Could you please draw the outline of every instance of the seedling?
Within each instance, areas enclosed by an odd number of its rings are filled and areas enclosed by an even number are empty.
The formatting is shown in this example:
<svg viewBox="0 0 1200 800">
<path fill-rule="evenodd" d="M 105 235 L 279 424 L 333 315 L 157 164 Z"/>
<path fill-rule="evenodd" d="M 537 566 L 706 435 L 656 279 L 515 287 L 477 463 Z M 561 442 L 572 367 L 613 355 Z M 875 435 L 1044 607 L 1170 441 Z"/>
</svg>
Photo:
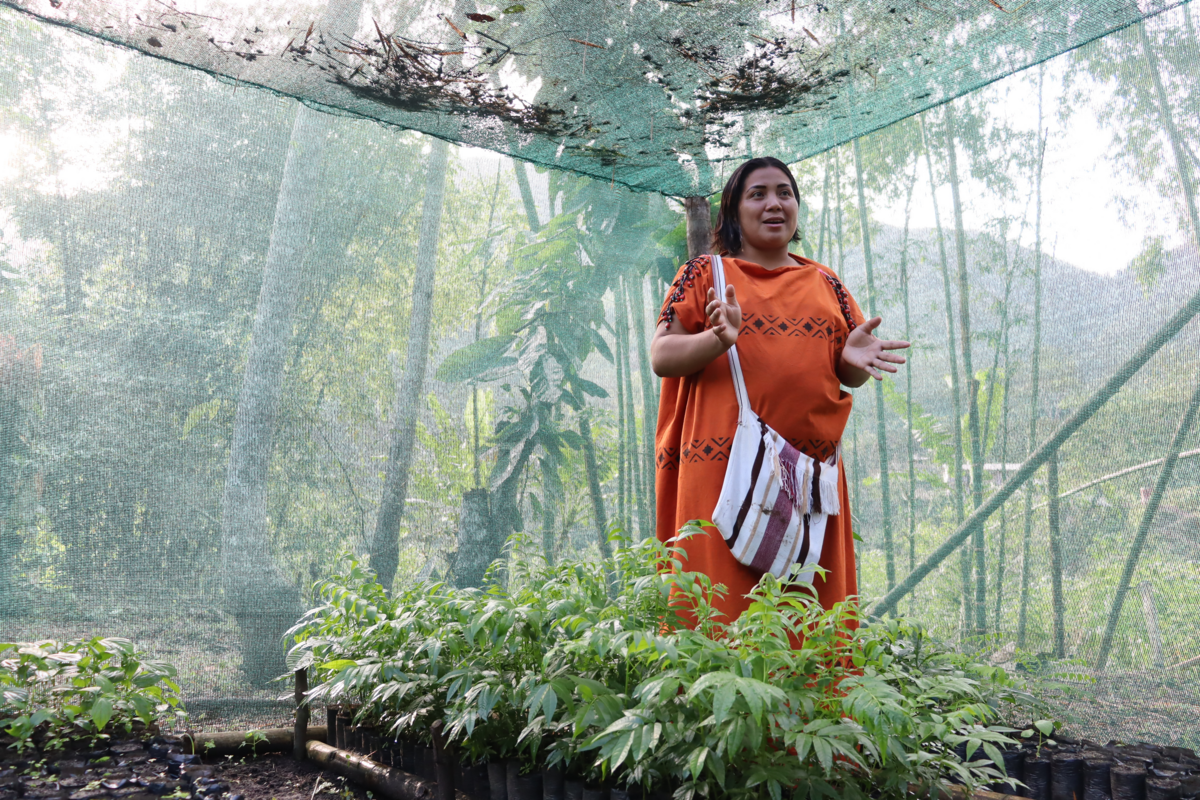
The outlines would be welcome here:
<svg viewBox="0 0 1200 800">
<path fill-rule="evenodd" d="M 246 739 L 250 742 L 253 756 L 257 758 L 257 746 L 268 741 L 267 737 L 263 731 L 258 729 L 254 729 L 246 733 Z"/>
<path fill-rule="evenodd" d="M 49 640 L 30 643 L 0 643 L 0 727 L 15 739 L 14 747 L 21 752 L 31 746 L 33 734 L 42 730 L 46 747 L 56 749 L 73 740 L 95 741 L 108 740 L 110 731 L 132 732 L 135 720 L 148 727 L 162 714 L 182 711 L 174 666 L 146 658 L 128 639 L 98 637 L 83 641 L 59 642 Z"/>
<path fill-rule="evenodd" d="M 779 800 L 787 786 L 807 785 L 812 793 L 862 800 L 874 792 L 904 794 L 912 784 L 934 788 L 951 776 L 975 785 L 1004 777 L 979 752 L 1001 765 L 1000 749 L 1013 743 L 997 709 L 1040 709 L 1018 678 L 953 651 L 903 619 L 864 622 L 850 603 L 823 610 L 811 589 L 764 579 L 748 612 L 732 624 L 719 618 L 713 604 L 726 588 L 687 568 L 678 543 L 630 542 L 614 532 L 612 561 L 576 561 L 552 566 L 526 554 L 537 548 L 526 536 L 510 539 L 512 556 L 484 589 L 459 590 L 431 581 L 387 595 L 368 570 L 347 557 L 343 574 L 315 587 L 321 603 L 292 630 L 297 642 L 289 654 L 289 668 L 315 667 L 316 680 L 308 701 L 355 708 L 354 722 L 426 746 L 436 731 L 468 761 L 518 759 L 525 773 L 548 764 L 621 784 L 675 785 L 694 797 L 767 795 Z M 680 536 L 712 535 L 699 522 Z M 959 743 L 968 751 L 965 765 L 952 752 Z"/>
</svg>

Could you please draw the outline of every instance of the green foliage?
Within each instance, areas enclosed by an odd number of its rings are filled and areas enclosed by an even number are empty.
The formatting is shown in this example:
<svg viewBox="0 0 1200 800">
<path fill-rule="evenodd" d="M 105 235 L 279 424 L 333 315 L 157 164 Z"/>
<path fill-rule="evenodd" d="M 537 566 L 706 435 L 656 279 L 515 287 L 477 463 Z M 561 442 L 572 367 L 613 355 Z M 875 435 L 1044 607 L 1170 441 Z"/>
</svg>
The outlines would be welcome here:
<svg viewBox="0 0 1200 800">
<path fill-rule="evenodd" d="M 44 737 L 44 745 L 53 748 L 75 738 L 102 739 L 117 731 L 131 732 L 137 723 L 148 727 L 164 716 L 186 717 L 174 678 L 177 670 L 164 662 L 149 659 L 127 639 L 97 637 L 85 641 L 71 642 L 0 643 L 0 727 L 16 739 L 17 749 L 29 748 L 36 734 Z"/>
<path fill-rule="evenodd" d="M 357 717 L 402 737 L 425 739 L 437 719 L 469 758 L 519 758 L 526 767 L 560 764 L 572 775 L 674 789 L 676 798 L 780 796 L 786 786 L 800 797 L 904 796 L 910 784 L 932 787 L 953 776 L 970 784 L 1002 777 L 977 750 L 996 762 L 1012 731 L 1001 719 L 1030 713 L 1037 705 L 1020 683 L 999 668 L 974 662 L 934 642 L 922 628 L 900 619 L 866 623 L 849 602 L 823 610 L 810 585 L 784 586 L 768 575 L 756 589 L 750 609 L 734 622 L 721 621 L 711 601 L 726 590 L 701 574 L 684 571 L 680 550 L 652 539 L 635 544 L 614 535 L 615 557 L 607 564 L 594 559 L 548 566 L 514 537 L 507 584 L 460 591 L 438 583 L 417 584 L 390 600 L 363 567 L 348 558 L 344 574 L 317 586 L 322 603 L 297 624 L 288 668 L 315 667 L 318 678 L 310 702 L 338 702 L 357 708 Z M 694 523 L 680 537 L 706 534 Z M 965 744 L 969 764 L 953 753 Z"/>
<path fill-rule="evenodd" d="M 1129 269 L 1146 295 L 1151 294 L 1159 279 L 1166 273 L 1165 255 L 1166 257 L 1165 240 L 1162 236 L 1145 237 L 1142 251 L 1130 262 Z"/>
</svg>

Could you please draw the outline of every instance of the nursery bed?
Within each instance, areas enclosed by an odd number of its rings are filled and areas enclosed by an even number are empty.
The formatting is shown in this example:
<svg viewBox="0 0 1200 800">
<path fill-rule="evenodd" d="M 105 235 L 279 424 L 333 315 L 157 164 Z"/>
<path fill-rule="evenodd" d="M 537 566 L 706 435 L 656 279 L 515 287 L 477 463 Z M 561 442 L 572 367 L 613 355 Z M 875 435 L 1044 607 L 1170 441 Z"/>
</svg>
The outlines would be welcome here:
<svg viewBox="0 0 1200 800">
<path fill-rule="evenodd" d="M 207 737 L 166 736 L 115 741 L 105 746 L 47 751 L 35 748 L 20 754 L 7 747 L 12 741 L 0 740 L 0 800 L 158 800 L 163 797 L 197 800 L 313 800 L 336 797 L 346 800 L 368 800 L 376 795 L 355 781 L 308 761 L 297 761 L 290 753 L 256 752 L 263 748 L 279 749 L 278 732 L 271 731 L 271 741 L 250 733 L 234 737 L 247 743 L 231 754 L 227 741 L 221 747 L 204 746 Z M 1140 744 L 1097 743 L 1060 738 L 1060 742 L 1018 750 L 1008 765 L 1010 771 L 1025 778 L 1031 787 L 1017 795 L 1045 800 L 1178 800 L 1197 797 L 1200 786 L 1200 758 L 1186 748 Z M 382 741 L 369 730 L 343 727 L 329 738 L 347 749 L 333 751 L 340 760 L 361 762 L 415 781 L 422 794 L 432 795 L 432 757 L 415 747 Z M 487 769 L 469 770 L 455 769 L 459 800 L 496 800 L 487 785 Z M 568 783 L 545 791 L 545 799 L 629 800 L 629 793 L 589 787 L 582 795 Z M 516 796 L 542 795 L 542 776 L 533 776 L 538 786 L 522 785 Z M 1006 800 L 1006 794 L 978 790 L 973 800 Z M 513 775 L 506 775 L 508 791 L 502 791 L 502 800 L 512 800 Z M 959 786 L 950 793 L 957 800 L 966 800 L 968 794 Z M 324 739 L 325 729 L 310 729 L 310 734 Z"/>
</svg>

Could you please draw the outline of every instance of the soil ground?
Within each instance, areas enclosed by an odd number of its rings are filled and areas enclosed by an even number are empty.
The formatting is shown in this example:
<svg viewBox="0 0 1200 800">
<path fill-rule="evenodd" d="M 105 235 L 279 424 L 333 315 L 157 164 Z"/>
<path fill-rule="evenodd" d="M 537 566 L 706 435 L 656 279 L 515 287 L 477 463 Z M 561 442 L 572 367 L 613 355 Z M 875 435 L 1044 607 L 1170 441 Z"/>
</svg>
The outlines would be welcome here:
<svg viewBox="0 0 1200 800">
<path fill-rule="evenodd" d="M 188 758 L 177 746 L 173 755 L 151 747 L 151 742 L 127 741 L 95 746 L 86 750 L 30 751 L 21 754 L 9 749 L 10 741 L 0 736 L 0 800 L 212 800 L 369 800 L 371 794 L 353 782 L 305 762 L 297 762 L 288 754 L 265 754 L 255 757 Z M 197 763 L 179 763 L 179 756 L 184 760 Z"/>
</svg>

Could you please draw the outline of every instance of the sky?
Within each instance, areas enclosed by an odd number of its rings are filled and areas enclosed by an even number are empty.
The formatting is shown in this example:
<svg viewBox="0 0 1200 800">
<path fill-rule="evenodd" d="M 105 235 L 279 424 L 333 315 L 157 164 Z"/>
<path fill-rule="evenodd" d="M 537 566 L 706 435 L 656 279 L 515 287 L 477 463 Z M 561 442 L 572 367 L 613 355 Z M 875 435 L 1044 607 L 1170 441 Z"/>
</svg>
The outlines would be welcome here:
<svg viewBox="0 0 1200 800">
<path fill-rule="evenodd" d="M 1048 131 L 1043 184 L 1043 246 L 1061 260 L 1088 271 L 1109 275 L 1127 267 L 1130 261 L 1142 251 L 1144 237 L 1163 235 L 1171 248 L 1186 244 L 1177 228 L 1175 212 L 1163 199 L 1120 174 L 1120 166 L 1111 158 L 1111 132 L 1097 120 L 1096 108 L 1107 101 L 1107 92 L 1100 90 L 1084 92 L 1093 102 L 1088 108 L 1077 108 L 1066 123 L 1050 113 L 1050 88 L 1060 86 L 1061 58 L 1047 66 L 1045 120 Z M 1037 126 L 1036 70 L 1025 71 L 984 89 L 994 114 L 1006 116 L 1012 125 L 1032 132 Z M 995 213 L 979 183 L 968 179 L 964 184 L 964 223 L 968 229 L 981 229 Z M 904 224 L 903 200 L 871 208 L 874 220 L 898 227 Z M 1120 218 L 1116 191 L 1137 201 L 1139 211 L 1135 229 Z M 913 228 L 935 227 L 932 203 L 913 201 Z M 939 188 L 938 203 L 945 223 L 951 200 L 949 186 Z M 914 197 L 928 195 L 928 185 L 923 168 Z M 1028 246 L 1033 240 L 1033 207 L 1023 240 Z M 1023 207 L 1009 209 L 1018 215 L 1026 212 Z"/>
</svg>

